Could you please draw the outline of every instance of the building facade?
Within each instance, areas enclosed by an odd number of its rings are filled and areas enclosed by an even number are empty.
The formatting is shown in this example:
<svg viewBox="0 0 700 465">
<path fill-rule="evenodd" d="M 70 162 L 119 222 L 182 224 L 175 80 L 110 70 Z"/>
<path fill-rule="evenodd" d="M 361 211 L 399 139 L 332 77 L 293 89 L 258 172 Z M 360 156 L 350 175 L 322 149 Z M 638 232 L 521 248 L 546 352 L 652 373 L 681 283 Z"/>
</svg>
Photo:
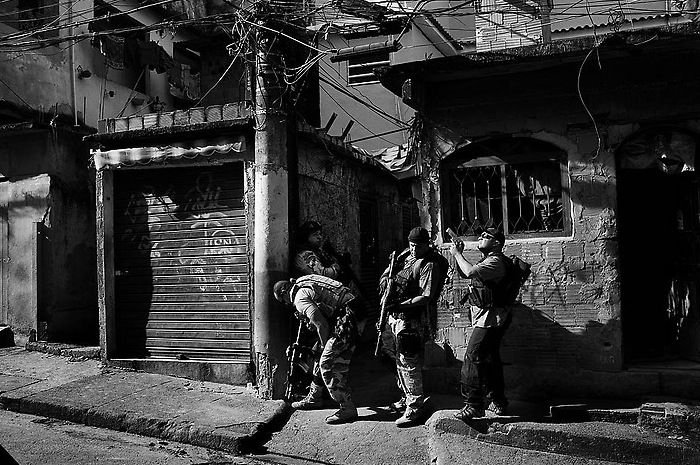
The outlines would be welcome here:
<svg viewBox="0 0 700 465">
<path fill-rule="evenodd" d="M 3 213 L 0 223 L 0 245 L 3 259 L 0 324 L 10 325 L 17 334 L 54 342 L 95 344 L 99 341 L 95 260 L 94 173 L 89 165 L 89 151 L 81 138 L 95 131 L 101 119 L 142 115 L 153 111 L 186 109 L 198 102 L 234 102 L 245 99 L 249 86 L 242 66 L 221 77 L 229 60 L 227 35 L 201 24 L 201 19 L 217 12 L 215 4 L 210 12 L 204 2 L 170 2 L 153 5 L 132 1 L 115 2 L 96 0 L 69 2 L 52 0 L 27 2 L 19 0 L 0 4 L 3 58 L 0 62 L 2 108 L 0 134 L 3 141 L 3 164 L 0 181 Z M 211 89 L 220 77 L 222 83 L 205 96 L 200 89 Z"/>
<path fill-rule="evenodd" d="M 275 303 L 275 309 L 261 309 L 257 304 L 260 294 L 269 295 L 272 290 L 259 286 L 259 273 L 267 273 L 269 282 L 290 277 L 289 263 L 295 228 L 305 220 L 320 221 L 337 251 L 350 253 L 356 274 L 376 286 L 380 256 L 388 255 L 389 244 L 400 241 L 401 214 L 396 180 L 382 164 L 304 122 L 299 122 L 288 146 L 295 148 L 286 155 L 287 165 L 274 168 L 289 173 L 279 190 L 289 192 L 283 196 L 261 196 L 253 114 L 245 104 L 229 104 L 185 111 L 180 116 L 190 122 L 179 126 L 173 112 L 104 121 L 105 132 L 89 137 L 97 173 L 97 241 L 100 336 L 104 360 L 111 364 L 203 380 L 240 384 L 250 382 L 265 387 L 268 368 L 283 374 L 286 366 L 281 353 L 257 351 L 257 341 L 267 340 L 283 348 L 289 343 L 291 314 Z M 261 245 L 284 265 L 281 269 L 265 269 L 259 262 Z M 261 217 L 272 232 L 259 234 Z M 288 216 L 272 215 L 273 211 L 289 211 Z M 262 316 L 272 311 L 270 320 Z"/>
<path fill-rule="evenodd" d="M 414 151 L 419 172 L 421 220 L 446 253 L 451 243 L 445 229 L 452 226 L 467 242 L 467 253 L 473 262 L 481 256 L 474 246 L 479 227 L 495 225 L 506 230 L 506 254 L 515 254 L 532 264 L 533 274 L 524 287 L 502 349 L 510 395 L 531 398 L 574 396 L 626 397 L 659 394 L 698 397 L 675 367 L 695 368 L 700 357 L 700 315 L 697 303 L 698 196 L 696 163 L 698 130 L 695 86 L 688 64 L 697 59 L 689 44 L 697 39 L 694 23 L 647 31 L 612 33 L 601 40 L 593 37 L 556 41 L 548 45 L 514 48 L 505 56 L 487 53 L 386 68 L 381 82 L 420 112 Z M 429 359 L 437 375 L 435 388 L 457 384 L 456 369 L 463 356 L 471 330 L 467 309 L 460 304 L 466 282 L 454 274 L 447 286 L 439 315 L 439 331 Z"/>
</svg>

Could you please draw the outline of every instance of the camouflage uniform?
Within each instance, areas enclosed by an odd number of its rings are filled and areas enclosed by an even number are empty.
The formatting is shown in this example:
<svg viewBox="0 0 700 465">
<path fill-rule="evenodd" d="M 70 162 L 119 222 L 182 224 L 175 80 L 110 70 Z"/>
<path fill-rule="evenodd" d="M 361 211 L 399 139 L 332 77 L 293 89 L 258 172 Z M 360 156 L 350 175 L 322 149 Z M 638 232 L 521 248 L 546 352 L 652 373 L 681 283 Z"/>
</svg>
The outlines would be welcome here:
<svg viewBox="0 0 700 465">
<path fill-rule="evenodd" d="M 300 278 L 294 283 L 290 291 L 290 295 L 296 311 L 305 318 L 309 318 L 313 312 L 320 312 L 321 316 L 328 322 L 331 332 L 319 358 L 315 363 L 313 371 L 314 377 L 313 385 L 326 386 L 332 399 L 339 403 L 341 407 L 352 404 L 348 382 L 349 366 L 356 342 L 357 336 L 357 326 L 355 318 L 355 313 L 351 307 L 355 298 L 348 288 L 337 281 L 320 275 L 308 275 Z"/>
<path fill-rule="evenodd" d="M 395 360 L 397 384 L 404 396 L 406 406 L 414 410 L 422 408 L 424 400 L 422 372 L 424 345 L 434 331 L 437 302 L 443 286 L 447 270 L 447 263 L 438 251 L 432 250 L 425 257 L 418 259 L 411 256 L 407 256 L 395 278 L 395 300 L 400 301 L 420 295 L 428 296 L 430 300 L 424 311 L 405 313 L 392 311 L 387 322 L 391 337 L 387 350 Z M 386 275 L 381 280 L 385 282 Z"/>
</svg>

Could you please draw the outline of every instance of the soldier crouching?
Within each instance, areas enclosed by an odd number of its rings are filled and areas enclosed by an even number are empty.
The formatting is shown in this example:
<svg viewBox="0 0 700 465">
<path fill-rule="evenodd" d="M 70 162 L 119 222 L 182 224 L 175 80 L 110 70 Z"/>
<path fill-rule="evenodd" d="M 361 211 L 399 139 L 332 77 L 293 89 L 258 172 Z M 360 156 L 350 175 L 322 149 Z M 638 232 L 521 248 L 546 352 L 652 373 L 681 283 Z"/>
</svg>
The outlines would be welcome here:
<svg viewBox="0 0 700 465">
<path fill-rule="evenodd" d="M 313 371 L 314 377 L 306 397 L 300 401 L 292 403 L 294 409 L 319 409 L 323 407 L 323 388 L 327 388 L 331 398 L 340 405 L 340 409 L 326 419 L 327 424 L 337 424 L 350 422 L 358 417 L 357 409 L 352 401 L 348 381 L 349 366 L 355 347 L 358 334 L 355 313 L 352 307 L 356 297 L 348 289 L 339 282 L 327 277 L 312 274 L 293 280 L 280 281 L 275 284 L 273 290 L 276 300 L 293 307 L 299 317 L 308 321 L 317 334 L 322 350 L 320 356 L 315 361 Z"/>
</svg>

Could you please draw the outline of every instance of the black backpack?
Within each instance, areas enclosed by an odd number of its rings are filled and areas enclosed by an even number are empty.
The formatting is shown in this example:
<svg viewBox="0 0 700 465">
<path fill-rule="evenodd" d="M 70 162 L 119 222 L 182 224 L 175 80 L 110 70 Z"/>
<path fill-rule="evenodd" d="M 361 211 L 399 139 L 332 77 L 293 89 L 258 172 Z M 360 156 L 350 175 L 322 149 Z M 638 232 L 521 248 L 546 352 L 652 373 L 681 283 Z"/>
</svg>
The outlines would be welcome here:
<svg viewBox="0 0 700 465">
<path fill-rule="evenodd" d="M 514 304 L 520 292 L 521 287 L 529 277 L 531 273 L 531 265 L 513 254 L 509 257 L 504 255 L 502 256 L 506 269 L 506 274 L 502 281 L 497 286 L 493 293 L 494 306 L 508 306 Z"/>
</svg>

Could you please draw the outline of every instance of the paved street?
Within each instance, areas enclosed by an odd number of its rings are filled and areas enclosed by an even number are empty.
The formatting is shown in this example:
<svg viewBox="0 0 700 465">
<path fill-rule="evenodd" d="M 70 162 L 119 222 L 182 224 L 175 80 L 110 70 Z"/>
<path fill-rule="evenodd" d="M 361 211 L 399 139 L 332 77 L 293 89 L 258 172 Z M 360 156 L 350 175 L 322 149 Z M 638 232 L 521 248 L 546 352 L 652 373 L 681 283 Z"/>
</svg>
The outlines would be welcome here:
<svg viewBox="0 0 700 465">
<path fill-rule="evenodd" d="M 411 428 L 399 429 L 394 424 L 395 415 L 384 412 L 383 409 L 360 407 L 358 421 L 346 425 L 330 426 L 325 424 L 324 418 L 336 410 L 332 408 L 318 411 L 295 411 L 282 430 L 273 434 L 271 439 L 260 448 L 258 458 L 291 465 L 312 464 L 341 465 L 359 465 L 372 464 L 401 465 L 428 464 L 428 438 L 427 427 L 423 425 Z"/>
<path fill-rule="evenodd" d="M 255 464 L 260 462 L 204 448 L 109 430 L 81 425 L 53 419 L 0 410 L 0 443 L 9 456 L 0 451 L 0 462 L 4 465 L 81 465 L 98 464 L 102 465 L 123 464 L 157 465 L 162 464 L 174 465 L 205 464 Z"/>
<path fill-rule="evenodd" d="M 359 420 L 346 425 L 327 426 L 323 419 L 334 411 L 333 405 L 319 411 L 293 411 L 278 401 L 257 399 L 246 387 L 201 382 L 161 375 L 102 367 L 98 361 L 50 355 L 14 347 L 0 350 L 0 404 L 5 410 L 0 411 L 0 444 L 7 452 L 0 464 L 104 464 L 127 463 L 150 464 L 280 464 L 291 465 L 312 464 L 335 465 L 383 464 L 486 465 L 521 463 L 544 465 L 564 464 L 595 465 L 614 463 L 648 463 L 670 465 L 700 465 L 700 451 L 689 435 L 640 428 L 641 409 L 593 409 L 589 413 L 625 421 L 570 421 L 542 418 L 541 405 L 515 401 L 511 402 L 511 416 L 497 419 L 492 415 L 467 425 L 452 416 L 462 404 L 459 395 L 431 395 L 432 414 L 425 424 L 401 430 L 394 423 L 396 416 L 385 408 L 398 395 L 391 371 L 361 349 L 353 364 L 353 397 L 359 408 Z M 686 404 L 645 404 L 650 412 L 660 412 L 690 433 L 697 430 L 698 409 Z"/>
</svg>

